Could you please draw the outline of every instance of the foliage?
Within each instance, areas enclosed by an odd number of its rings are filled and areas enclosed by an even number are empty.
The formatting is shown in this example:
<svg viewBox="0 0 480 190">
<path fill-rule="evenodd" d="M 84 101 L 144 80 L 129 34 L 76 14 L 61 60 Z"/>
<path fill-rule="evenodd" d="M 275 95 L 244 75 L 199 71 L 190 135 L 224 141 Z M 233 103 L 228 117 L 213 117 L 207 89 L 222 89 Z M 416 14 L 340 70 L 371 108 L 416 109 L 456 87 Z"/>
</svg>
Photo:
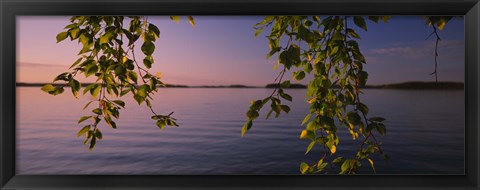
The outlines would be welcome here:
<svg viewBox="0 0 480 190">
<path fill-rule="evenodd" d="M 260 117 L 259 112 L 265 105 L 270 104 L 270 109 L 266 116 L 267 120 L 273 113 L 278 117 L 283 113 L 289 113 L 290 107 L 284 103 L 294 99 L 283 90 L 289 87 L 291 80 L 302 81 L 308 76 L 313 76 L 312 80 L 308 81 L 306 100 L 310 105 L 309 112 L 300 124 L 306 128 L 300 134 L 300 138 L 310 142 L 306 149 L 305 155 L 317 146 L 323 150 L 323 156 L 315 163 L 300 163 L 301 174 L 314 173 L 326 173 L 326 166 L 336 169 L 341 174 L 357 174 L 362 165 L 369 165 L 376 174 L 372 155 L 377 154 L 384 159 L 388 159 L 388 155 L 383 152 L 375 136 L 386 134 L 385 118 L 369 115 L 369 107 L 361 101 L 362 87 L 366 85 L 369 74 L 364 70 L 365 58 L 361 52 L 358 41 L 362 38 L 356 31 L 361 30 L 368 31 L 367 20 L 375 23 L 389 21 L 389 16 L 268 16 L 254 26 L 256 37 L 265 30 L 269 30 L 267 37 L 271 51 L 266 55 L 267 59 L 275 55 L 279 61 L 274 68 L 283 67 L 276 78 L 273 92 L 266 98 L 252 101 L 246 115 L 248 119 L 241 131 L 242 137 L 251 129 L 255 120 Z M 78 124 L 90 119 L 92 123 L 84 127 L 78 132 L 78 136 L 86 135 L 85 144 L 90 143 L 90 150 L 94 148 L 96 141 L 104 138 L 97 125 L 103 120 L 109 126 L 113 128 L 117 127 L 112 118 L 119 119 L 119 110 L 125 107 L 125 103 L 120 99 L 110 100 L 106 95 L 117 98 L 130 94 L 140 105 L 144 102 L 153 114 L 152 118 L 158 127 L 171 126 L 178 126 L 171 114 L 165 115 L 156 114 L 151 106 L 152 94 L 157 91 L 159 86 L 164 86 L 159 77 L 151 74 L 149 70 L 154 62 L 155 41 L 160 35 L 159 28 L 147 21 L 147 17 L 133 16 L 128 17 L 129 25 L 123 26 L 127 22 L 123 16 L 75 16 L 70 19 L 71 23 L 65 27 L 66 31 L 57 34 L 57 42 L 67 39 L 80 42 L 83 46 L 78 55 L 81 57 L 71 65 L 71 71 L 58 75 L 53 82 L 62 81 L 70 88 L 76 98 L 82 85 L 74 77 L 81 72 L 87 77 L 96 77 L 96 82 L 84 88 L 83 93 L 89 93 L 98 99 L 87 103 L 84 108 L 88 108 L 94 101 L 99 106 L 92 109 L 93 114 L 80 117 Z M 337 131 L 343 128 L 349 132 L 353 140 L 360 140 L 359 148 L 354 156 L 350 158 L 336 156 L 340 140 Z M 437 37 L 437 44 L 440 39 L 436 29 L 441 30 L 452 17 L 426 16 L 427 24 L 432 26 Z M 48 84 L 41 89 L 49 94 L 56 95 L 64 92 L 63 86 Z M 134 50 L 135 45 L 140 37 L 142 38 L 141 50 L 144 55 L 143 66 L 137 62 Z M 284 75 L 288 72 L 292 72 L 294 78 L 284 81 Z M 194 26 L 194 19 L 188 15 L 188 21 Z M 171 20 L 178 21 L 179 16 L 171 16 Z"/>
<path fill-rule="evenodd" d="M 144 102 L 154 115 L 150 118 L 155 120 L 157 126 L 161 129 L 165 126 L 178 126 L 175 118 L 171 117 L 172 113 L 165 115 L 155 113 L 151 104 L 153 94 L 158 91 L 158 87 L 165 86 L 158 75 L 150 74 L 149 70 L 154 62 L 153 54 L 155 50 L 155 41 L 160 37 L 160 31 L 158 27 L 148 21 L 146 16 L 131 16 L 127 17 L 121 16 L 74 16 L 70 18 L 71 24 L 67 25 L 64 31 L 59 33 L 56 37 L 57 43 L 68 38 L 72 41 L 76 41 L 83 46 L 78 54 L 79 58 L 69 67 L 70 71 L 58 75 L 52 82 L 64 81 L 64 86 L 70 86 L 73 95 L 77 98 L 82 85 L 75 77 L 79 74 L 83 74 L 87 77 L 94 77 L 96 82 L 87 86 L 83 89 L 83 94 L 89 93 L 96 99 L 87 103 L 84 108 L 92 107 L 92 114 L 80 117 L 79 124 L 91 119 L 91 123 L 79 130 L 78 137 L 85 135 L 84 145 L 89 143 L 89 150 L 93 149 L 97 141 L 104 138 L 98 126 L 103 121 L 112 128 L 118 128 L 114 120 L 120 117 L 119 110 L 126 107 L 124 101 L 118 98 L 130 94 L 140 106 Z M 63 86 L 48 84 L 42 87 L 43 91 L 53 95 L 61 94 L 64 90 Z M 135 54 L 135 45 L 140 41 L 144 58 L 140 64 Z M 169 17 L 175 21 L 179 20 L 178 15 Z M 193 17 L 188 16 L 189 22 L 194 25 Z"/>
<path fill-rule="evenodd" d="M 361 87 L 365 86 L 368 79 L 368 73 L 364 70 L 365 58 L 361 52 L 358 41 L 362 38 L 357 31 L 361 30 L 368 31 L 367 20 L 377 23 L 380 21 L 387 22 L 391 16 L 329 16 L 325 17 L 315 16 L 268 16 L 254 26 L 256 37 L 265 30 L 269 30 L 265 37 L 268 38 L 270 51 L 266 57 L 277 56 L 278 61 L 275 67 L 283 67 L 275 81 L 278 84 L 271 95 L 263 99 L 252 102 L 246 114 L 248 120 L 242 129 L 242 136 L 253 127 L 253 121 L 259 117 L 258 111 L 270 101 L 270 110 L 265 118 L 268 118 L 273 111 L 277 118 L 282 111 L 288 113 L 291 109 L 286 105 L 282 104 L 282 100 L 292 101 L 292 97 L 282 90 L 290 85 L 290 80 L 282 80 L 285 72 L 292 72 L 294 81 L 301 81 L 308 75 L 313 75 L 313 79 L 308 81 L 306 100 L 310 105 L 309 112 L 300 124 L 306 128 L 300 133 L 300 138 L 309 141 L 305 154 L 309 153 L 314 147 L 319 146 L 324 151 L 318 162 L 310 164 L 304 162 L 299 165 L 301 174 L 314 173 L 326 173 L 326 166 L 330 164 L 332 172 L 335 168 L 341 174 L 354 174 L 358 172 L 362 165 L 370 165 L 374 173 L 376 173 L 372 156 L 377 153 L 383 158 L 387 159 L 388 155 L 383 152 L 375 135 L 386 135 L 385 119 L 377 116 L 368 116 L 369 108 L 359 99 L 362 92 Z M 347 129 L 353 140 L 362 139 L 359 148 L 353 158 L 346 158 L 336 155 L 340 141 L 337 133 L 340 128 Z M 433 17 L 426 17 L 427 24 L 433 26 L 435 34 L 437 28 L 442 29 L 452 17 Z"/>
</svg>

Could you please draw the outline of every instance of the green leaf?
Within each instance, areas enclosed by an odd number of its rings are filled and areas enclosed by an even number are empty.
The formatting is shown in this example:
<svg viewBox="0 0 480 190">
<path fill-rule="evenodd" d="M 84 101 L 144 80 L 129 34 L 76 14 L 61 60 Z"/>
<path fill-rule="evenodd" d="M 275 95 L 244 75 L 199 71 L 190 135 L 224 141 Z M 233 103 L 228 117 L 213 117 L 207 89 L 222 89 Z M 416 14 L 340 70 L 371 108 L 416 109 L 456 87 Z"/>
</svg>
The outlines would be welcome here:
<svg viewBox="0 0 480 190">
<path fill-rule="evenodd" d="M 368 19 L 376 23 L 378 23 L 378 22 L 380 18 L 379 16 L 369 16 Z"/>
<path fill-rule="evenodd" d="M 300 139 L 309 139 L 313 141 L 315 140 L 315 135 L 313 131 L 307 130 L 302 130 L 301 134 L 300 135 Z"/>
<path fill-rule="evenodd" d="M 363 114 L 367 115 L 369 111 L 369 108 L 364 104 L 359 102 L 357 105 L 358 110 L 360 110 Z"/>
<path fill-rule="evenodd" d="M 346 29 L 348 35 L 352 37 L 357 39 L 361 39 L 361 38 L 353 29 L 347 28 L 349 29 Z"/>
<path fill-rule="evenodd" d="M 100 115 L 102 115 L 102 110 L 98 108 L 95 109 L 91 111 L 94 113 Z"/>
<path fill-rule="evenodd" d="M 141 96 L 137 95 L 134 95 L 134 99 L 136 100 L 139 105 L 141 105 L 141 102 L 142 104 L 145 100 L 145 98 Z"/>
<path fill-rule="evenodd" d="M 385 118 L 379 117 L 371 117 L 373 118 L 369 118 L 368 120 L 374 122 L 381 122 L 385 121 Z"/>
<path fill-rule="evenodd" d="M 143 59 L 143 63 L 147 69 L 150 69 L 152 64 L 152 61 L 146 57 L 146 58 Z"/>
<path fill-rule="evenodd" d="M 102 87 L 102 85 L 100 85 L 96 84 L 95 87 L 90 89 L 90 92 L 93 97 L 93 98 L 97 97 L 97 96 L 99 93 Z"/>
<path fill-rule="evenodd" d="M 368 73 L 364 71 L 359 71 L 358 73 L 359 85 L 361 86 L 365 86 L 368 78 Z"/>
<path fill-rule="evenodd" d="M 51 92 L 48 92 L 53 95 L 57 95 L 63 93 L 64 92 L 64 88 L 62 87 L 55 87 L 55 90 Z"/>
<path fill-rule="evenodd" d="M 113 34 L 109 32 L 107 33 L 106 33 L 102 36 L 100 37 L 99 42 L 100 45 L 107 43 L 109 43 L 111 39 L 113 36 Z"/>
<path fill-rule="evenodd" d="M 84 106 L 82 110 L 84 110 L 94 101 L 91 101 L 89 102 Z"/>
<path fill-rule="evenodd" d="M 170 19 L 176 22 L 179 22 L 180 18 L 179 16 L 170 16 Z"/>
<path fill-rule="evenodd" d="M 251 110 L 247 111 L 246 115 L 249 120 L 253 120 L 259 117 L 259 113 L 255 110 Z"/>
<path fill-rule="evenodd" d="M 290 87 L 290 80 L 287 80 L 285 81 L 280 84 L 280 88 L 286 88 Z"/>
<path fill-rule="evenodd" d="M 290 107 L 286 105 L 280 105 L 281 109 L 282 110 L 286 113 L 288 113 L 290 111 Z"/>
<path fill-rule="evenodd" d="M 81 28 L 76 27 L 74 28 L 73 28 L 69 30 L 70 34 L 72 40 L 77 39 L 79 37 L 80 29 Z"/>
<path fill-rule="evenodd" d="M 82 129 L 77 132 L 77 137 L 79 137 L 84 134 L 90 130 L 90 125 L 88 125 L 82 128 Z"/>
<path fill-rule="evenodd" d="M 264 119 L 268 119 L 271 115 L 273 112 L 273 110 L 271 110 L 266 114 L 266 118 Z"/>
<path fill-rule="evenodd" d="M 113 102 L 118 105 L 124 108 L 125 107 L 125 103 L 121 100 L 114 100 L 111 102 Z"/>
<path fill-rule="evenodd" d="M 376 170 L 375 169 L 373 160 L 369 158 L 366 159 L 369 161 L 369 162 L 375 174 L 376 174 Z"/>
<path fill-rule="evenodd" d="M 165 120 L 158 120 L 156 123 L 157 126 L 161 129 L 163 129 L 165 125 L 166 125 Z"/>
<path fill-rule="evenodd" d="M 308 172 L 309 168 L 310 168 L 308 164 L 304 162 L 303 161 L 300 165 L 300 170 L 301 174 L 304 174 Z"/>
<path fill-rule="evenodd" d="M 85 67 L 85 76 L 88 77 L 91 75 L 95 74 L 98 70 L 98 66 L 94 63 L 90 64 Z"/>
<path fill-rule="evenodd" d="M 138 87 L 137 95 L 143 98 L 144 99 L 146 98 L 149 90 L 149 86 L 145 84 Z"/>
<path fill-rule="evenodd" d="M 343 157 L 339 157 L 335 158 L 332 162 L 332 164 L 333 164 L 338 167 L 340 167 L 343 161 Z"/>
<path fill-rule="evenodd" d="M 345 160 L 341 166 L 341 171 L 345 173 L 349 171 L 351 166 L 351 161 L 353 160 L 347 159 L 349 160 Z"/>
<path fill-rule="evenodd" d="M 136 72 L 132 71 L 128 71 L 128 75 L 131 80 L 135 83 L 137 83 L 137 80 L 138 76 Z"/>
<path fill-rule="evenodd" d="M 155 45 L 151 42 L 150 41 L 146 41 L 146 43 L 145 41 L 141 47 L 142 52 L 146 55 L 148 56 L 152 55 L 155 49 Z"/>
<path fill-rule="evenodd" d="M 87 85 L 83 90 L 83 94 L 85 94 L 91 90 L 92 88 L 96 87 L 97 84 L 89 84 L 91 85 Z"/>
<path fill-rule="evenodd" d="M 74 67 L 79 64 L 82 60 L 84 58 L 80 58 L 76 60 L 69 68 L 70 69 Z"/>
<path fill-rule="evenodd" d="M 58 34 L 57 34 L 56 38 L 57 42 L 58 43 L 64 40 L 68 37 L 68 32 L 62 32 Z"/>
<path fill-rule="evenodd" d="M 385 135 L 386 131 L 386 128 L 384 124 L 382 123 L 378 123 L 376 126 L 377 131 L 382 135 Z"/>
<path fill-rule="evenodd" d="M 193 17 L 191 16 L 187 16 L 187 18 L 189 22 L 192 26 L 193 27 L 195 27 L 195 23 Z"/>
<path fill-rule="evenodd" d="M 329 147 L 332 155 L 333 154 L 337 151 L 335 150 L 337 150 L 335 145 L 333 145 Z"/>
<path fill-rule="evenodd" d="M 305 153 L 305 155 L 308 154 L 313 147 L 315 145 L 316 141 L 311 141 L 313 142 L 310 142 Z"/>
<path fill-rule="evenodd" d="M 97 128 L 95 135 L 95 137 L 101 140 L 102 138 L 103 140 L 103 136 L 99 129 Z"/>
<path fill-rule="evenodd" d="M 96 137 L 93 137 L 90 142 L 89 150 L 92 151 L 95 146 L 96 142 Z"/>
<path fill-rule="evenodd" d="M 115 122 L 110 119 L 112 118 L 108 117 L 105 117 L 105 122 L 112 128 L 116 129 L 117 127 Z"/>
<path fill-rule="evenodd" d="M 290 101 L 292 101 L 292 97 L 288 94 L 284 93 L 282 89 L 279 90 L 279 95 L 284 99 Z"/>
<path fill-rule="evenodd" d="M 302 126 L 307 122 L 308 122 L 310 118 L 312 115 L 311 113 L 310 113 L 306 115 L 301 124 Z"/>
<path fill-rule="evenodd" d="M 354 16 L 354 24 L 363 29 L 366 31 L 367 31 L 367 28 L 364 18 L 360 16 Z"/>
<path fill-rule="evenodd" d="M 79 124 L 84 121 L 92 117 L 93 116 L 83 116 L 79 119 L 78 124 Z"/>
<path fill-rule="evenodd" d="M 66 73 L 63 73 L 59 75 L 54 78 L 53 82 L 60 80 L 67 81 L 69 80 L 69 76 L 68 78 L 69 73 L 68 72 L 64 72 Z"/>
<path fill-rule="evenodd" d="M 71 87 L 71 90 L 73 94 L 76 98 L 78 98 L 77 96 L 79 89 L 80 91 L 81 85 L 82 84 L 78 83 L 80 82 L 74 79 L 73 79 L 69 82 L 69 86 Z"/>
<path fill-rule="evenodd" d="M 257 28 L 254 34 L 255 38 L 256 37 L 266 28 L 262 27 L 261 28 Z"/>
<path fill-rule="evenodd" d="M 254 110 L 258 110 L 262 108 L 264 103 L 262 100 L 255 100 L 257 101 L 252 101 L 249 109 Z"/>
<path fill-rule="evenodd" d="M 353 125 L 359 125 L 361 122 L 361 117 L 359 116 L 357 112 L 353 111 L 352 111 L 348 113 L 347 114 L 347 118 L 346 118 L 349 123 Z"/>
<path fill-rule="evenodd" d="M 295 79 L 299 81 L 305 78 L 305 72 L 304 71 L 300 71 L 298 72 L 294 72 L 293 74 Z"/>
<path fill-rule="evenodd" d="M 128 60 L 124 63 L 126 67 L 128 70 L 133 70 L 135 68 L 134 63 L 132 60 Z"/>
<path fill-rule="evenodd" d="M 50 84 L 48 84 L 44 85 L 41 89 L 43 91 L 47 92 L 47 93 L 51 92 L 55 90 L 55 87 L 54 86 Z"/>
<path fill-rule="evenodd" d="M 305 72 L 310 73 L 313 69 L 313 68 L 312 64 L 308 63 L 306 65 L 305 63 L 304 70 Z"/>
<path fill-rule="evenodd" d="M 153 32 L 156 36 L 157 39 L 160 35 L 160 31 L 157 26 L 153 25 L 154 24 L 149 24 L 148 27 L 149 31 Z"/>
<path fill-rule="evenodd" d="M 119 118 L 119 114 L 118 110 L 114 107 L 114 108 L 107 109 L 106 111 L 110 113 L 108 114 L 110 114 L 114 117 L 118 119 Z"/>
<path fill-rule="evenodd" d="M 244 126 L 242 127 L 241 136 L 243 137 L 247 131 L 251 128 L 253 123 L 252 120 L 248 120 Z"/>
<path fill-rule="evenodd" d="M 130 89 L 127 89 L 123 90 L 120 94 L 120 96 L 123 96 L 129 92 L 130 92 Z"/>
</svg>

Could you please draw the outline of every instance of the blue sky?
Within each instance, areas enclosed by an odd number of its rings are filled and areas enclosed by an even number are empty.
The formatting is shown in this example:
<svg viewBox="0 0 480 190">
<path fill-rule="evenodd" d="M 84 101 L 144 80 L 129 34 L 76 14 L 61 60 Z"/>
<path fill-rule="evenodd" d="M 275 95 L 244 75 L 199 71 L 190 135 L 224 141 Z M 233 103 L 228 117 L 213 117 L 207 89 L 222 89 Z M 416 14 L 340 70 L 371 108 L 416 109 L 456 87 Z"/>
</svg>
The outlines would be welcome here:
<svg viewBox="0 0 480 190">
<path fill-rule="evenodd" d="M 273 66 L 276 61 L 276 56 L 266 60 L 265 55 L 269 52 L 267 40 L 261 35 L 255 39 L 252 26 L 263 19 L 258 16 L 194 16 L 196 27 L 192 27 L 183 16 L 178 23 L 172 21 L 167 17 L 149 17 L 149 21 L 157 25 L 161 30 L 160 38 L 156 43 L 157 48 L 154 54 L 155 63 L 152 69 L 153 73 L 161 71 L 164 82 L 175 84 L 198 85 L 219 85 L 240 84 L 260 86 L 272 82 L 280 70 L 272 70 Z M 365 68 L 369 73 L 368 84 L 376 84 L 393 83 L 409 81 L 434 81 L 435 77 L 428 74 L 434 71 L 434 54 L 435 38 L 424 39 L 432 32 L 432 28 L 426 25 L 423 18 L 416 16 L 395 16 L 386 23 L 379 23 L 367 22 L 369 31 L 365 32 L 357 29 L 362 38 L 359 42 L 361 49 L 367 60 Z M 50 82 L 58 74 L 67 70 L 70 65 L 77 59 L 76 55 L 81 47 L 76 42 L 66 41 L 56 44 L 55 37 L 68 23 L 68 17 L 62 16 L 17 16 L 17 82 Z M 439 81 L 464 81 L 464 18 L 457 18 L 452 20 L 439 33 L 442 40 L 439 45 L 439 58 L 438 75 Z"/>
</svg>

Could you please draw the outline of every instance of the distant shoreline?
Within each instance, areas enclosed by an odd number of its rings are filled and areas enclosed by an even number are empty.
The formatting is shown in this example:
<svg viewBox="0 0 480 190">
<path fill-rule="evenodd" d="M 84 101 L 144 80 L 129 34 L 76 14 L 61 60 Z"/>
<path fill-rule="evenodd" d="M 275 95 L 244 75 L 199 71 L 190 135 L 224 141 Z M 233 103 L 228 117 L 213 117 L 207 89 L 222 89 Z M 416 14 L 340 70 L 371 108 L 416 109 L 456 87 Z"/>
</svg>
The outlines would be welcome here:
<svg viewBox="0 0 480 190">
<path fill-rule="evenodd" d="M 430 89 L 453 90 L 464 90 L 464 83 L 458 82 L 422 82 L 416 81 L 414 82 L 409 82 L 389 84 L 375 85 L 367 85 L 360 88 L 365 89 L 412 89 L 417 90 Z M 212 85 L 207 85 L 193 86 L 183 85 L 167 84 L 166 88 L 274 88 L 278 86 L 278 84 L 268 84 L 264 87 L 258 86 L 251 86 L 235 84 L 236 85 L 220 85 L 216 86 Z M 41 87 L 48 83 L 16 83 L 16 87 Z M 289 89 L 304 89 L 308 86 L 301 84 L 291 84 Z M 82 83 L 82 87 L 92 84 L 93 83 Z"/>
</svg>

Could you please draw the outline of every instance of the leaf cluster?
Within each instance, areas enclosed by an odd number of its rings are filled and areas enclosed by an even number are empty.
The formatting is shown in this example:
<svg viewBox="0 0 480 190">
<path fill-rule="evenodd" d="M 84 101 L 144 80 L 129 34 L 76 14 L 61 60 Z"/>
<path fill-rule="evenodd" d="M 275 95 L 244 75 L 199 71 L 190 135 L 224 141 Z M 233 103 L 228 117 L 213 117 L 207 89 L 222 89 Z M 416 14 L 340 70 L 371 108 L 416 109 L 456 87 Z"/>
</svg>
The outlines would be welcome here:
<svg viewBox="0 0 480 190">
<path fill-rule="evenodd" d="M 78 42 L 82 47 L 78 54 L 79 58 L 71 65 L 68 72 L 64 72 L 54 78 L 53 82 L 62 81 L 66 87 L 70 87 L 73 95 L 77 98 L 82 86 L 80 82 L 75 78 L 79 73 L 88 78 L 93 77 L 96 82 L 84 87 L 83 94 L 89 93 L 95 100 L 88 102 L 83 109 L 90 107 L 94 102 L 98 104 L 92 108 L 92 115 L 82 116 L 79 120 L 79 124 L 91 118 L 93 122 L 79 130 L 78 135 L 86 135 L 85 144 L 90 143 L 90 151 L 94 148 L 97 141 L 103 138 L 98 126 L 102 120 L 111 128 L 118 128 L 114 120 L 120 117 L 119 110 L 125 107 L 125 102 L 119 99 L 113 100 L 109 99 L 123 97 L 129 95 L 140 105 L 145 103 L 153 114 L 152 119 L 156 121 L 156 125 L 161 128 L 165 126 L 179 126 L 172 116 L 173 112 L 168 115 L 163 115 L 155 113 L 152 107 L 152 95 L 161 87 L 167 86 L 161 80 L 159 76 L 154 75 L 149 72 L 155 62 L 153 55 L 156 48 L 155 42 L 160 36 L 160 29 L 148 20 L 147 16 L 71 16 L 70 24 L 65 27 L 65 31 L 59 33 L 56 37 L 57 43 L 69 39 Z M 56 96 L 64 92 L 63 86 L 48 84 L 42 87 L 43 91 Z M 135 50 L 136 44 L 141 44 L 142 61 L 137 61 Z M 171 20 L 177 21 L 180 17 L 172 15 Z M 194 25 L 193 17 L 188 16 L 189 22 Z"/>
</svg>

